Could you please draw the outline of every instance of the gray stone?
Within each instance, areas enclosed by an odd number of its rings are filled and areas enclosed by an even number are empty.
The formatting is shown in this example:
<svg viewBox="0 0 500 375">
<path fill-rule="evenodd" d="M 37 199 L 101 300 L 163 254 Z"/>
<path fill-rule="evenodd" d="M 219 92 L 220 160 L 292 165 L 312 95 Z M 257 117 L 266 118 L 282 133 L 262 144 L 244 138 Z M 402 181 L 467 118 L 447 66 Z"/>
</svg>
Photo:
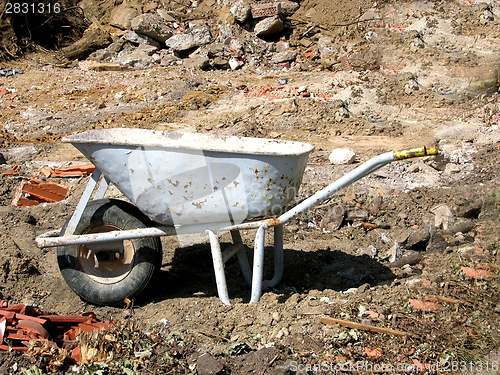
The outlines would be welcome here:
<svg viewBox="0 0 500 375">
<path fill-rule="evenodd" d="M 214 68 L 219 69 L 228 69 L 229 67 L 229 61 L 226 59 L 222 57 L 216 57 L 213 62 L 213 64 Z"/>
<path fill-rule="evenodd" d="M 104 60 L 108 59 L 114 56 L 116 54 L 112 52 L 111 52 L 107 49 L 100 49 L 94 52 L 89 55 L 88 59 L 95 61 L 100 62 Z"/>
<path fill-rule="evenodd" d="M 267 37 L 272 36 L 281 32 L 284 30 L 284 25 L 282 19 L 278 16 L 266 18 L 258 22 L 255 26 L 254 30 L 255 34 L 259 37 Z"/>
<path fill-rule="evenodd" d="M 160 49 L 161 45 L 158 41 L 157 41 L 150 37 L 146 35 L 137 33 L 129 30 L 130 31 L 126 31 L 122 36 L 122 40 L 123 39 L 132 43 L 137 44 L 144 44 L 154 46 Z"/>
<path fill-rule="evenodd" d="M 195 69 L 199 69 L 203 70 L 209 66 L 209 58 L 198 55 L 194 56 L 189 58 L 184 59 L 183 61 L 183 65 L 188 68 Z"/>
<path fill-rule="evenodd" d="M 115 8 L 114 8 L 111 14 L 111 18 L 110 25 L 121 29 L 126 30 L 130 29 L 131 25 L 131 20 L 138 16 L 139 12 L 135 9 L 123 4 Z"/>
<path fill-rule="evenodd" d="M 213 44 L 209 46 L 208 50 L 208 54 L 212 57 L 214 57 L 224 52 L 224 46 L 221 44 Z"/>
<path fill-rule="evenodd" d="M 181 34 L 174 35 L 165 42 L 166 45 L 174 50 L 179 52 L 186 51 L 195 47 L 209 43 L 211 39 L 210 31 L 208 27 L 203 28 L 190 30 Z"/>
<path fill-rule="evenodd" d="M 251 10 L 251 6 L 248 2 L 241 0 L 237 2 L 230 8 L 230 11 L 232 15 L 237 21 L 241 23 L 245 22 L 250 15 Z"/>
<path fill-rule="evenodd" d="M 300 7 L 299 3 L 290 1 L 282 1 L 280 4 L 281 12 L 279 13 L 285 17 L 289 17 L 293 15 L 299 8 Z"/>
<path fill-rule="evenodd" d="M 132 30 L 138 33 L 146 35 L 154 39 L 155 40 L 163 43 L 164 42 L 173 35 L 172 30 L 165 20 L 160 15 L 150 14 L 142 14 L 137 17 L 133 18 L 131 22 L 131 26 Z"/>
<path fill-rule="evenodd" d="M 418 229 L 411 233 L 407 240 L 405 244 L 407 248 L 412 249 L 419 250 L 417 249 L 421 248 L 425 249 L 430 238 L 430 232 L 429 228 L 423 227 Z"/>
<path fill-rule="evenodd" d="M 290 50 L 290 43 L 281 41 L 278 41 L 275 46 L 276 52 L 284 52 Z"/>
<path fill-rule="evenodd" d="M 170 22 L 175 22 L 179 20 L 173 16 L 170 11 L 169 11 L 162 9 L 157 9 L 157 12 L 165 21 Z"/>
<path fill-rule="evenodd" d="M 286 51 L 277 53 L 272 57 L 271 62 L 271 63 L 277 64 L 275 63 L 281 63 L 295 60 L 297 56 L 297 52 L 295 51 Z"/>
<path fill-rule="evenodd" d="M 231 38 L 229 42 L 229 47 L 232 51 L 234 56 L 236 55 L 241 57 L 244 52 L 244 43 L 243 41 L 236 38 Z"/>
<path fill-rule="evenodd" d="M 138 67 L 143 68 L 155 63 L 155 59 L 152 57 L 140 52 L 132 52 L 134 53 L 114 58 L 114 62 L 119 64 L 128 66 L 133 67 Z"/>
<path fill-rule="evenodd" d="M 144 44 L 142 44 L 137 47 L 136 51 L 139 52 L 146 54 L 149 56 L 151 56 L 156 52 L 158 51 L 158 47 L 150 45 Z"/>
<path fill-rule="evenodd" d="M 123 48 L 126 41 L 127 40 L 121 39 L 121 38 L 109 45 L 106 49 L 107 50 L 112 53 L 116 53 L 120 52 Z"/>
<path fill-rule="evenodd" d="M 181 65 L 183 60 L 173 55 L 167 55 L 162 58 L 160 64 L 162 66 L 166 66 Z"/>
<path fill-rule="evenodd" d="M 320 58 L 323 59 L 328 60 L 332 60 L 336 58 L 336 56 L 337 52 L 335 47 L 334 47 L 332 38 L 328 37 L 320 37 L 317 44 L 318 46 L 318 50 L 320 54 Z"/>
</svg>

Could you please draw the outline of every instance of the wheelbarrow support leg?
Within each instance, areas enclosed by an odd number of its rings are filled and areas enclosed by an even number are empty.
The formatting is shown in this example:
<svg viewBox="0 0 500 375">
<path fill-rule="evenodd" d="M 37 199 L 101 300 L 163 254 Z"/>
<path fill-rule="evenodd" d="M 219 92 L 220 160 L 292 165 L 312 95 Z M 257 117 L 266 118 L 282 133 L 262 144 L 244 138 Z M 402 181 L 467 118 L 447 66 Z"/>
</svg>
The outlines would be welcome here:
<svg viewBox="0 0 500 375">
<path fill-rule="evenodd" d="M 237 230 L 231 230 L 231 234 L 234 245 L 239 245 L 237 255 L 241 270 L 245 280 L 250 287 L 252 284 L 252 273 L 244 245 L 239 231 Z"/>
<path fill-rule="evenodd" d="M 92 174 L 90 179 L 82 196 L 66 228 L 64 233 L 61 233 L 61 235 L 72 235 L 74 232 L 87 205 L 100 177 L 101 172 L 96 168 Z"/>
<path fill-rule="evenodd" d="M 224 268 L 224 262 L 223 257 L 220 246 L 220 243 L 217 236 L 214 232 L 210 230 L 206 230 L 206 232 L 209 236 L 211 247 L 212 255 L 217 287 L 219 297 L 222 303 L 226 305 L 230 305 L 225 275 Z"/>
<path fill-rule="evenodd" d="M 269 227 L 265 224 L 258 228 L 255 240 L 254 251 L 253 273 L 252 276 L 252 287 L 251 298 L 250 303 L 255 303 L 259 302 L 261 296 L 262 290 L 262 286 L 264 255 L 265 232 Z"/>
<path fill-rule="evenodd" d="M 274 287 L 279 284 L 282 278 L 283 274 L 284 265 L 283 250 L 283 225 L 279 225 L 274 227 L 274 275 L 272 279 L 263 281 L 262 288 L 265 289 L 269 288 Z"/>
</svg>

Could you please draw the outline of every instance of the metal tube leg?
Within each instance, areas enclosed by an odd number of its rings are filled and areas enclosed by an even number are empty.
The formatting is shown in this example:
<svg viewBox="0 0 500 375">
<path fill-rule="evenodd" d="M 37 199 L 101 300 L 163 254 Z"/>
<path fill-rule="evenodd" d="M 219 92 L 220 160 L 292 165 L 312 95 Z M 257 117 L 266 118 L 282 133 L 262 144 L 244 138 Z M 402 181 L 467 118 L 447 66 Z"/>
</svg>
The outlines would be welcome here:
<svg viewBox="0 0 500 375">
<path fill-rule="evenodd" d="M 279 225 L 274 227 L 274 274 L 273 279 L 263 281 L 263 289 L 269 288 L 278 285 L 281 280 L 283 276 L 284 261 L 283 252 L 283 225 Z"/>
<path fill-rule="evenodd" d="M 244 246 L 242 240 L 239 230 L 231 230 L 231 234 L 232 238 L 234 244 L 242 244 L 241 249 L 237 253 L 238 259 L 244 278 L 248 285 L 252 286 L 252 272 Z"/>
<path fill-rule="evenodd" d="M 264 224 L 258 228 L 255 240 L 254 251 L 253 276 L 252 274 L 252 287 L 251 298 L 250 303 L 255 303 L 259 302 L 262 291 L 263 266 L 264 260 L 264 254 L 265 232 L 268 228 L 268 226 Z"/>
<path fill-rule="evenodd" d="M 218 238 L 215 233 L 207 229 L 206 232 L 209 236 L 213 261 L 217 287 L 219 297 L 222 303 L 226 305 L 230 305 L 227 288 L 226 280 L 224 270 L 224 264 L 221 251 L 220 244 Z"/>
<path fill-rule="evenodd" d="M 81 198 L 75 209 L 75 211 L 69 221 L 64 233 L 61 233 L 61 235 L 72 235 L 74 232 L 86 207 L 95 188 L 99 179 L 101 172 L 96 168 L 92 174 L 90 179 L 83 194 Z"/>
</svg>

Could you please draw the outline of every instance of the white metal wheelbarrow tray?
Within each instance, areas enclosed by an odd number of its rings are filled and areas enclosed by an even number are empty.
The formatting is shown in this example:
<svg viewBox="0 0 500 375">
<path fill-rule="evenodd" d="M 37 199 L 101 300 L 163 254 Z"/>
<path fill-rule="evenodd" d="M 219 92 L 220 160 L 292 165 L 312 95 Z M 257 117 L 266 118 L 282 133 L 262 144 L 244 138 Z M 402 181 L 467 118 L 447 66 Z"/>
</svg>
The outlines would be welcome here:
<svg viewBox="0 0 500 375">
<path fill-rule="evenodd" d="M 83 299 L 96 304 L 119 304 L 126 298 L 134 298 L 150 284 L 161 264 L 161 243 L 157 237 L 185 233 L 207 232 L 210 241 L 218 292 L 222 303 L 229 304 L 223 264 L 237 254 L 245 280 L 252 286 L 251 302 L 258 302 L 263 289 L 277 285 L 281 280 L 283 273 L 283 224 L 317 204 L 347 185 L 395 160 L 438 154 L 435 147 L 385 153 L 371 159 L 286 212 L 285 206 L 297 194 L 312 145 L 289 141 L 252 138 L 224 137 L 207 134 L 172 132 L 121 128 L 89 131 L 63 138 L 62 142 L 70 142 L 86 156 L 96 167 L 75 211 L 61 231 L 47 233 L 36 238 L 36 245 L 41 248 L 57 246 L 59 267 L 68 285 Z M 264 238 L 266 230 L 274 226 L 274 276 L 272 280 L 263 281 Z M 240 229 L 258 229 L 255 240 L 253 265 L 251 269 L 239 232 Z M 110 183 L 114 184 L 133 204 L 119 200 L 103 199 Z M 218 231 L 230 231 L 235 244 L 222 253 L 217 235 Z M 91 198 L 102 174 L 103 178 L 91 202 Z"/>
</svg>

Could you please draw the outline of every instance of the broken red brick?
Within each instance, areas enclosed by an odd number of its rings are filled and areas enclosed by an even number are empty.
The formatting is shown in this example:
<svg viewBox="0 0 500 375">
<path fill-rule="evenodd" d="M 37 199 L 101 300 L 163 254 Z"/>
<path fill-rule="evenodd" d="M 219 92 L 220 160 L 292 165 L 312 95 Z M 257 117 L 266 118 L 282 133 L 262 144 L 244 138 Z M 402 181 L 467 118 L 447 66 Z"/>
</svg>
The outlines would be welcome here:
<svg viewBox="0 0 500 375">
<path fill-rule="evenodd" d="M 13 171 L 8 171 L 10 172 L 4 172 L 0 175 L 5 176 L 16 176 L 20 175 L 18 173 Z"/>
<path fill-rule="evenodd" d="M 490 271 L 488 266 L 483 266 L 479 267 L 462 267 L 461 270 L 465 275 L 467 277 L 468 277 L 481 280 L 490 280 L 492 279 L 496 276 Z"/>
<path fill-rule="evenodd" d="M 69 187 L 63 185 L 52 183 L 44 183 L 35 179 L 30 179 L 29 181 L 23 180 L 15 193 L 12 203 L 12 205 L 25 207 L 47 202 L 48 203 L 52 203 L 62 201 L 66 197 Z"/>
<path fill-rule="evenodd" d="M 87 164 L 72 166 L 56 168 L 52 173 L 52 177 L 80 177 L 85 176 L 91 174 L 95 170 L 95 166 L 91 163 L 87 163 Z"/>
<path fill-rule="evenodd" d="M 268 17 L 272 16 L 277 15 L 281 12 L 281 5 L 278 1 L 278 3 L 273 3 L 263 4 L 262 6 L 256 7 L 251 9 L 251 14 L 253 18 L 259 18 Z"/>
<path fill-rule="evenodd" d="M 46 315 L 40 310 L 32 306 L 18 305 L 8 307 L 6 301 L 0 301 L 0 344 L 0 350 L 15 350 L 26 351 L 33 339 L 38 340 L 46 340 L 49 338 L 53 341 L 49 344 L 55 347 L 77 343 L 76 336 L 78 332 L 83 331 L 87 332 L 109 328 L 112 324 L 97 321 L 95 313 L 87 313 L 83 315 L 68 315 L 64 316 L 56 315 Z M 77 361 L 80 359 L 80 349 L 77 347 L 71 351 L 71 357 Z M 3 345 L 5 339 L 10 340 L 9 345 Z"/>
<path fill-rule="evenodd" d="M 425 301 L 413 299 L 409 299 L 409 303 L 411 304 L 414 309 L 426 312 L 437 312 L 441 310 L 442 308 L 440 305 L 434 302 L 429 301 Z"/>
<path fill-rule="evenodd" d="M 381 357 L 383 354 L 382 350 L 378 348 L 371 349 L 367 347 L 365 347 L 363 348 L 365 352 L 368 357 Z"/>
</svg>

